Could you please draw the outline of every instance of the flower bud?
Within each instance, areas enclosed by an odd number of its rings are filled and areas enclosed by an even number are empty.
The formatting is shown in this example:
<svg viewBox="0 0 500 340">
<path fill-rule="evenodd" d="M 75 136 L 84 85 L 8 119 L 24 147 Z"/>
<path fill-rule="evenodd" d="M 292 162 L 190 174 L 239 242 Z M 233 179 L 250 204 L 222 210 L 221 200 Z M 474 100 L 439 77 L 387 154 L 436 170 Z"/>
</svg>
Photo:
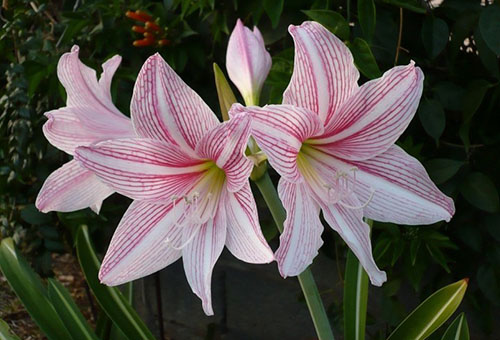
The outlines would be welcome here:
<svg viewBox="0 0 500 340">
<path fill-rule="evenodd" d="M 261 89 L 271 67 L 271 58 L 265 47 L 261 33 L 255 26 L 253 31 L 243 25 L 239 18 L 229 40 L 226 57 L 226 65 L 229 77 L 236 86 L 243 97 L 245 101 L 246 105 L 258 105 Z"/>
</svg>

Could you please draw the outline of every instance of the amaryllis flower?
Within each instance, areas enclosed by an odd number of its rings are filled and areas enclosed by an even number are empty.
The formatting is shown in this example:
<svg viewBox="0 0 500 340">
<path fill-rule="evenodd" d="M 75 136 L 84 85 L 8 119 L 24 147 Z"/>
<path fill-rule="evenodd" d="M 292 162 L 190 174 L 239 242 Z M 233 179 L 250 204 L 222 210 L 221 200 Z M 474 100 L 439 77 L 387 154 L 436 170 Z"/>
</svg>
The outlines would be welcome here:
<svg viewBox="0 0 500 340">
<path fill-rule="evenodd" d="M 253 31 L 243 25 L 240 19 L 238 19 L 235 27 L 229 39 L 226 57 L 226 66 L 229 77 L 236 86 L 247 104 L 250 103 L 258 104 L 258 100 L 262 87 L 271 67 L 271 58 L 265 47 L 263 38 L 258 28 L 254 26 Z"/>
<path fill-rule="evenodd" d="M 386 279 L 385 273 L 379 270 L 372 256 L 369 227 L 363 220 L 363 216 L 379 221 L 410 225 L 427 224 L 450 219 L 454 212 L 454 202 L 439 191 L 429 178 L 423 166 L 394 143 L 409 124 L 416 111 L 423 87 L 423 73 L 413 62 L 406 66 L 397 66 L 386 72 L 381 78 L 367 82 L 360 87 L 357 83 L 359 75 L 350 52 L 340 40 L 318 23 L 306 22 L 299 26 L 290 26 L 289 31 L 295 41 L 295 64 L 291 81 L 283 97 L 283 105 L 270 105 L 262 108 L 233 106 L 231 114 L 241 111 L 251 112 L 253 119 L 253 135 L 273 166 L 281 176 L 278 191 L 287 213 L 284 229 L 276 255 L 281 273 L 284 277 L 301 273 L 312 261 L 322 244 L 321 236 L 323 228 L 319 218 L 320 208 L 329 225 L 338 232 L 360 261 L 374 285 L 381 285 Z"/>
<path fill-rule="evenodd" d="M 141 70 L 135 85 L 131 106 L 131 116 L 136 133 L 140 137 L 107 141 L 76 149 L 76 158 L 84 167 L 94 172 L 107 184 L 121 194 L 135 199 L 123 217 L 114 235 L 101 267 L 99 275 L 101 281 L 108 285 L 118 285 L 153 273 L 169 265 L 182 256 L 187 279 L 192 289 L 202 300 L 205 314 L 213 315 L 210 284 L 212 270 L 225 245 L 235 257 L 249 263 L 267 263 L 273 260 L 273 255 L 260 230 L 255 202 L 248 181 L 253 164 L 243 154 L 250 132 L 250 116 L 241 114 L 226 122 L 220 124 L 215 115 L 199 96 L 181 80 L 157 53 L 147 60 Z"/>
<path fill-rule="evenodd" d="M 95 70 L 88 67 L 79 60 L 79 46 L 73 46 L 71 52 L 65 54 L 60 58 L 57 69 L 58 77 L 67 92 L 67 101 L 65 107 L 45 113 L 48 120 L 43 127 L 44 135 L 52 145 L 72 156 L 76 147 L 114 138 L 133 137 L 134 133 L 130 119 L 122 114 L 113 104 L 110 91 L 112 78 L 121 61 L 121 57 L 117 55 L 108 60 L 102 65 L 103 71 L 98 81 Z M 36 207 L 43 212 L 55 211 L 68 212 L 90 207 L 97 213 L 104 199 L 113 193 L 112 189 L 103 183 L 90 171 L 79 166 L 76 161 L 72 160 L 55 171 L 45 180 L 36 200 Z"/>
</svg>

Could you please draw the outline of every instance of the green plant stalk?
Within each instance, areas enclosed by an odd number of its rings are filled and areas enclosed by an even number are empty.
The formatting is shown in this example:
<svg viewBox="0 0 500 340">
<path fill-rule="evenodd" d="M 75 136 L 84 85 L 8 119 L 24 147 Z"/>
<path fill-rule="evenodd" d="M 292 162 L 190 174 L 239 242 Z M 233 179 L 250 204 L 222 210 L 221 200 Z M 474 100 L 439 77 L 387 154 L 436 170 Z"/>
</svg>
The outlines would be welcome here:
<svg viewBox="0 0 500 340">
<path fill-rule="evenodd" d="M 305 298 L 314 326 L 319 339 L 322 340 L 333 340 L 334 338 L 332 330 L 327 316 L 317 287 L 311 271 L 308 267 L 298 277 L 299 282 Z M 254 180 L 262 195 L 272 215 L 278 229 L 282 234 L 283 230 L 283 224 L 286 218 L 286 214 L 268 172 L 266 172 L 259 178 Z"/>
</svg>

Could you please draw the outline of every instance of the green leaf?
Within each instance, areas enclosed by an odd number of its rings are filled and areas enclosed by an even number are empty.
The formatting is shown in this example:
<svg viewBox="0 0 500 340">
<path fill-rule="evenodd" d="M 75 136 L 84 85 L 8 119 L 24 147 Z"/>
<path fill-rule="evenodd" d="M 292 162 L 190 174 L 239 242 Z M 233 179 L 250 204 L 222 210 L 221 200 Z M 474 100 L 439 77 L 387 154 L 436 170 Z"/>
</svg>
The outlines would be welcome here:
<svg viewBox="0 0 500 340">
<path fill-rule="evenodd" d="M 154 340 L 154 337 L 150 331 L 120 291 L 115 287 L 111 287 L 103 285 L 99 282 L 98 274 L 100 263 L 96 255 L 90 240 L 87 227 L 82 225 L 77 232 L 76 243 L 77 253 L 79 261 L 87 282 L 98 302 L 101 307 L 117 327 L 127 336 L 132 340 L 137 339 L 149 339 Z"/>
<path fill-rule="evenodd" d="M 375 30 L 376 20 L 376 10 L 374 0 L 358 0 L 357 4 L 358 13 L 358 17 L 365 39 L 369 42 L 371 42 Z"/>
<path fill-rule="evenodd" d="M 49 298 L 56 310 L 56 311 L 68 329 L 71 334 L 78 334 L 78 339 L 85 339 L 98 340 L 98 337 L 94 333 L 74 302 L 70 294 L 62 284 L 53 279 L 49 278 L 48 281 L 48 294 Z"/>
<path fill-rule="evenodd" d="M 481 31 L 482 36 L 489 47 L 497 56 L 500 56 L 500 6 L 494 5 L 490 5 L 483 8 L 479 20 L 479 27 Z"/>
<path fill-rule="evenodd" d="M 368 293 L 368 276 L 356 257 L 353 252 L 349 249 L 347 256 L 345 273 L 344 294 L 344 339 L 365 340 L 366 317 Z"/>
<path fill-rule="evenodd" d="M 48 298 L 46 289 L 39 277 L 35 273 L 17 251 L 11 238 L 7 238 L 1 241 L 0 250 L 0 268 L 12 288 L 21 301 L 33 320 L 47 337 L 49 339 L 73 339 L 65 327 Z"/>
<path fill-rule="evenodd" d="M 492 302 L 496 305 L 499 305 L 500 295 L 499 283 L 496 276 L 494 269 L 491 265 L 483 264 L 479 269 L 476 276 L 478 285 L 484 295 Z"/>
<path fill-rule="evenodd" d="M 52 222 L 51 221 L 51 219 L 50 215 L 42 213 L 36 208 L 34 204 L 29 204 L 22 210 L 21 211 L 21 218 L 26 222 L 33 225 L 39 225 Z"/>
<path fill-rule="evenodd" d="M 479 57 L 482 63 L 485 67 L 492 75 L 498 79 L 500 79 L 500 70 L 497 56 L 488 46 L 485 41 L 478 26 L 474 32 L 474 39 L 477 49 Z"/>
<path fill-rule="evenodd" d="M 424 99 L 421 103 L 418 110 L 420 120 L 425 131 L 432 137 L 437 141 L 438 141 L 443 132 L 445 128 L 446 120 L 445 114 L 440 102 L 434 99 Z"/>
<path fill-rule="evenodd" d="M 213 66 L 215 81 L 218 97 L 220 107 L 223 120 L 225 121 L 229 120 L 228 112 L 232 104 L 237 102 L 233 92 L 229 84 L 222 71 L 216 63 L 214 63 Z"/>
<path fill-rule="evenodd" d="M 422 13 L 422 14 L 426 13 L 426 10 L 421 5 L 422 2 L 418 0 L 382 0 L 383 3 L 385 3 L 398 7 L 412 11 L 418 13 Z"/>
<path fill-rule="evenodd" d="M 264 0 L 263 6 L 266 13 L 270 19 L 272 24 L 272 28 L 276 28 L 279 22 L 280 17 L 283 10 L 284 0 Z"/>
<path fill-rule="evenodd" d="M 499 208 L 499 198 L 497 190 L 494 183 L 485 175 L 479 172 L 475 172 L 470 174 L 469 174 L 462 184 L 460 190 L 461 193 L 468 202 L 479 209 L 489 212 L 496 212 Z"/>
<path fill-rule="evenodd" d="M 464 313 L 461 313 L 450 325 L 443 336 L 441 340 L 469 340 L 469 331 L 467 321 Z"/>
<path fill-rule="evenodd" d="M 455 311 L 461 302 L 465 293 L 468 283 L 468 279 L 464 279 L 449 285 L 437 291 L 430 296 L 407 316 L 389 336 L 388 340 L 408 339 L 417 340 L 425 339 L 443 324 Z"/>
<path fill-rule="evenodd" d="M 10 330 L 8 325 L 4 320 L 0 319 L 0 340 L 20 340 L 20 338 L 18 337 Z"/>
<path fill-rule="evenodd" d="M 435 58 L 442 52 L 449 40 L 449 30 L 448 26 L 444 20 L 431 16 L 427 16 L 424 20 L 421 33 L 422 40 L 425 48 L 427 52 L 431 58 Z"/>
<path fill-rule="evenodd" d="M 441 184 L 452 178 L 458 171 L 465 162 L 448 159 L 433 159 L 425 163 L 428 172 L 431 178 L 435 184 Z"/>
<path fill-rule="evenodd" d="M 348 40 L 350 32 L 348 23 L 342 15 L 337 12 L 329 10 L 319 10 L 303 10 L 302 12 L 305 14 L 311 19 L 321 24 L 341 39 L 344 40 Z"/>
<path fill-rule="evenodd" d="M 369 79 L 373 79 L 377 78 L 381 76 L 381 72 L 378 66 L 374 56 L 367 42 L 360 38 L 355 38 L 353 42 L 347 44 L 352 53 L 354 58 L 354 62 L 359 71 Z"/>
</svg>

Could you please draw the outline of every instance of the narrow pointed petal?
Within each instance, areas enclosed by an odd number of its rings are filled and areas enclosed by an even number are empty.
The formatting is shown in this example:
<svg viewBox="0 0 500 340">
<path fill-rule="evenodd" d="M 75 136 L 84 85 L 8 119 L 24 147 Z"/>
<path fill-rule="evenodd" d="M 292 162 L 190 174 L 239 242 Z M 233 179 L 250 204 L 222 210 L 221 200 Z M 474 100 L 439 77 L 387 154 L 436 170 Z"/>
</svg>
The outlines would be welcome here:
<svg viewBox="0 0 500 340">
<path fill-rule="evenodd" d="M 221 207 L 215 217 L 202 225 L 192 226 L 185 228 L 185 239 L 192 237 L 192 233 L 197 232 L 193 239 L 183 248 L 182 252 L 184 268 L 188 282 L 194 292 L 202 301 L 203 309 L 206 315 L 213 315 L 211 292 L 211 280 L 213 268 L 223 249 L 226 238 L 226 215 L 223 207 Z"/>
<path fill-rule="evenodd" d="M 237 23 L 229 39 L 226 57 L 226 66 L 229 77 L 236 86 L 247 104 L 259 97 L 261 89 L 268 74 L 271 67 L 271 59 L 270 55 L 265 48 L 264 42 L 259 30 L 255 27 L 253 32 L 248 28 L 238 19 Z M 253 104 L 259 104 L 254 102 Z"/>
<path fill-rule="evenodd" d="M 379 221 L 410 225 L 432 224 L 442 220 L 449 221 L 454 214 L 455 209 L 453 200 L 442 193 L 430 179 L 425 169 L 418 160 L 409 155 L 398 146 L 394 145 L 388 150 L 372 159 L 360 162 L 351 163 L 358 168 L 357 175 L 357 183 L 355 187 L 355 191 L 360 200 L 364 202 L 368 200 L 371 192 L 374 191 L 373 197 L 364 211 L 366 217 Z"/>
<path fill-rule="evenodd" d="M 319 218 L 319 206 L 312 198 L 304 184 L 295 184 L 281 179 L 278 187 L 279 195 L 287 212 L 287 216 L 284 225 L 284 231 L 280 237 L 280 245 L 275 255 L 280 273 L 284 278 L 298 275 L 308 267 L 312 262 L 323 242 L 321 238 L 323 227 Z"/>
<path fill-rule="evenodd" d="M 99 85 L 103 94 L 107 97 L 110 102 L 112 102 L 111 91 L 111 87 L 112 79 L 116 71 L 120 65 L 122 59 L 120 55 L 115 55 L 102 64 L 103 71 L 99 79 Z"/>
<path fill-rule="evenodd" d="M 103 200 L 113 193 L 112 189 L 100 181 L 97 176 L 90 171 L 82 167 L 74 160 L 72 160 L 53 172 L 45 181 L 37 197 L 35 205 L 40 211 L 45 212 L 55 211 L 66 212 L 74 211 L 90 207 L 99 207 Z"/>
<path fill-rule="evenodd" d="M 273 253 L 266 241 L 262 233 L 259 222 L 256 204 L 249 184 L 248 181 L 240 191 L 233 193 L 227 193 L 227 200 L 223 203 L 227 211 L 227 234 L 226 245 L 229 250 L 234 256 L 243 261 L 249 263 L 268 263 L 274 260 Z"/>
<path fill-rule="evenodd" d="M 342 107 L 325 129 L 325 134 L 314 143 L 322 144 L 321 148 L 334 156 L 350 160 L 364 160 L 375 156 L 385 151 L 395 142 L 408 126 L 416 111 L 422 93 L 424 77 L 422 71 L 411 62 L 408 66 L 397 66 L 386 72 L 381 78 L 365 83 Z"/>
<path fill-rule="evenodd" d="M 370 237 L 370 228 L 363 220 L 363 209 L 351 209 L 339 204 L 334 205 L 322 206 L 323 214 L 325 219 L 332 228 L 339 233 L 342 238 L 357 257 L 370 278 L 372 284 L 376 286 L 381 286 L 387 280 L 386 273 L 379 270 L 373 258 Z M 342 202 L 351 206 L 360 206 L 359 200 L 353 195 L 349 196 Z"/>
<path fill-rule="evenodd" d="M 308 109 L 318 114 L 323 123 L 328 122 L 341 106 L 352 94 L 358 88 L 357 81 L 360 74 L 354 65 L 353 58 L 348 48 L 332 33 L 318 23 L 308 21 L 299 26 L 289 25 L 289 31 L 294 40 L 295 50 L 294 71 L 290 82 L 283 96 L 283 104 L 290 104 Z"/>
<path fill-rule="evenodd" d="M 270 163 L 277 172 L 288 181 L 297 182 L 302 181 L 302 177 L 297 168 L 296 159 L 302 145 L 302 142 L 311 137 L 322 133 L 322 127 L 317 115 L 309 110 L 289 105 L 268 105 L 262 108 L 256 107 L 244 107 L 236 103 L 231 109 L 230 114 L 233 115 L 239 112 L 246 112 L 250 114 L 252 118 L 252 135 L 262 149 L 267 155 Z"/>
<path fill-rule="evenodd" d="M 237 114 L 230 119 L 205 134 L 205 136 L 197 143 L 196 152 L 201 158 L 206 158 L 215 161 L 217 166 L 225 171 L 228 190 L 232 192 L 240 190 L 242 186 L 248 183 L 248 179 L 253 167 L 252 161 L 245 157 L 244 153 L 250 133 L 251 116 L 244 114 Z"/>
<path fill-rule="evenodd" d="M 104 64 L 105 68 L 101 84 L 99 84 L 95 71 L 84 64 L 79 59 L 79 47 L 75 45 L 69 53 L 65 53 L 59 60 L 57 72 L 60 81 L 66 90 L 68 107 L 87 107 L 86 114 L 88 119 L 92 119 L 99 121 L 113 119 L 116 125 L 120 124 L 125 126 L 131 123 L 129 119 L 125 116 L 116 108 L 112 102 L 109 90 L 109 85 L 120 57 L 111 60 Z"/>
<path fill-rule="evenodd" d="M 131 105 L 131 117 L 137 134 L 142 137 L 166 141 L 170 143 L 175 144 L 192 151 L 205 133 L 219 124 L 215 115 L 205 103 L 172 69 L 159 54 L 155 54 L 145 62 L 138 76 L 134 89 Z"/>
<path fill-rule="evenodd" d="M 181 251 L 171 246 L 180 242 L 182 238 L 183 227 L 176 225 L 185 207 L 181 204 L 175 206 L 171 204 L 165 205 L 134 201 L 124 215 L 114 234 L 103 261 L 99 274 L 99 279 L 106 285 L 113 286 L 134 280 L 151 274 L 163 268 L 176 261 L 181 255 Z"/>
<path fill-rule="evenodd" d="M 202 161 L 190 157 L 177 146 L 158 141 L 145 139 L 119 139 L 102 142 L 88 147 L 80 147 L 76 149 L 75 157 L 82 166 L 94 172 L 100 179 L 118 192 L 130 198 L 151 201 L 159 201 L 165 203 L 171 202 L 174 197 L 184 195 L 193 187 L 203 174 L 206 167 Z"/>
</svg>

